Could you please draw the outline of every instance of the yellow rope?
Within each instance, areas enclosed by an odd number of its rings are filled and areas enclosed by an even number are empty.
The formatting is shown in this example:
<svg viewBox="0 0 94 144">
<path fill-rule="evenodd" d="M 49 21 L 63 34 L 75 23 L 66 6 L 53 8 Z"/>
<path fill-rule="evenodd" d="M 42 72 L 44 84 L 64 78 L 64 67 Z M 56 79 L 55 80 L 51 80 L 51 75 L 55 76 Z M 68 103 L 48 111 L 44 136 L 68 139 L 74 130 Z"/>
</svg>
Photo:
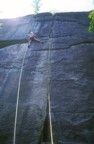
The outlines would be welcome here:
<svg viewBox="0 0 94 144">
<path fill-rule="evenodd" d="M 48 96 L 49 109 L 49 116 L 50 128 L 50 132 L 51 140 L 51 144 L 54 144 L 53 135 L 52 122 L 51 110 L 50 103 L 50 96 Z"/>
<path fill-rule="evenodd" d="M 15 115 L 14 127 L 13 140 L 13 144 L 16 144 L 16 136 L 17 122 L 18 111 L 19 97 L 20 91 L 21 81 L 23 68 L 24 62 L 28 48 L 28 46 L 25 51 L 25 52 L 22 62 L 20 74 L 19 79 L 18 85 L 17 96 L 16 108 Z M 51 143 L 52 144 L 54 144 L 53 136 L 52 121 L 51 110 L 50 95 L 50 70 L 51 72 L 50 63 L 50 48 L 49 46 L 48 60 L 49 64 L 48 65 L 48 79 L 49 77 L 48 82 L 48 101 L 49 111 L 49 115 L 50 129 Z"/>
<path fill-rule="evenodd" d="M 18 111 L 19 97 L 20 90 L 21 82 L 22 74 L 24 62 L 28 48 L 28 46 L 25 51 L 24 56 L 22 62 L 20 74 L 19 79 L 18 85 L 17 96 L 16 108 L 15 115 L 14 127 L 13 140 L 13 144 L 16 144 L 16 136 L 17 122 L 17 117 Z"/>
<path fill-rule="evenodd" d="M 49 45 L 48 58 L 48 102 L 49 116 L 50 130 L 51 144 L 54 144 L 53 133 L 52 122 L 51 109 L 50 95 L 50 80 L 51 72 L 50 59 L 50 43 Z"/>
</svg>

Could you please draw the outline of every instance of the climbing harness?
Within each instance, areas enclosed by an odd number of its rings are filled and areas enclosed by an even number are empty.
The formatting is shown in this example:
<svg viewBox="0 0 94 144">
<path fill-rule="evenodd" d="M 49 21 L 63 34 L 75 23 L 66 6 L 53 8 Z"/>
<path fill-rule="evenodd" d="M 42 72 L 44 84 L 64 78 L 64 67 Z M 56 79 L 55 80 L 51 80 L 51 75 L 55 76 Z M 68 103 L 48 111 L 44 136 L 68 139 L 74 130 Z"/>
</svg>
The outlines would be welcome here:
<svg viewBox="0 0 94 144">
<path fill-rule="evenodd" d="M 50 94 L 50 87 L 51 79 L 50 81 L 51 73 L 51 62 L 50 49 L 50 42 L 49 44 L 48 57 L 48 104 L 49 116 L 49 120 L 50 130 L 51 144 L 54 144 L 53 134 L 52 121 L 51 109 L 51 105 Z"/>
<path fill-rule="evenodd" d="M 19 100 L 20 88 L 21 84 L 22 74 L 24 62 L 28 48 L 29 47 L 27 47 L 24 54 L 21 67 L 19 79 L 18 85 L 17 96 L 16 108 L 15 115 L 14 127 L 13 138 L 13 144 L 16 144 L 16 134 L 17 124 L 17 120 L 18 108 Z"/>
</svg>

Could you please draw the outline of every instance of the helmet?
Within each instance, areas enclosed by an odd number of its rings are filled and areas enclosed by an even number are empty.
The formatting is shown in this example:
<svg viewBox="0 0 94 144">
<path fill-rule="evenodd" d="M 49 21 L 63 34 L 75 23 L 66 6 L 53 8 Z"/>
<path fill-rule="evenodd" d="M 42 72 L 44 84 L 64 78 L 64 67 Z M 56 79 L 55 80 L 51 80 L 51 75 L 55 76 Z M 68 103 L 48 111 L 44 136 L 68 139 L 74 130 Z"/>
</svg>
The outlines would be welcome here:
<svg viewBox="0 0 94 144">
<path fill-rule="evenodd" d="M 33 34 L 32 30 L 30 33 L 31 34 Z"/>
</svg>

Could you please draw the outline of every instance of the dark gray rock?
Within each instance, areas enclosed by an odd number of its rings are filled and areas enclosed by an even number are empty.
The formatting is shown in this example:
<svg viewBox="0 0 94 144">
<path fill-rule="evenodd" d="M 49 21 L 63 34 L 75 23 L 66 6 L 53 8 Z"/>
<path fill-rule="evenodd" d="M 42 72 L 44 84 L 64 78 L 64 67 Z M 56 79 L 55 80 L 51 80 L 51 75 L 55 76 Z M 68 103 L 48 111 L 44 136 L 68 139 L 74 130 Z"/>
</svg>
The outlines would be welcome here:
<svg viewBox="0 0 94 144">
<path fill-rule="evenodd" d="M 27 36 L 30 31 L 32 31 L 36 34 L 41 37 L 42 37 L 46 36 L 45 37 L 49 36 L 49 32 L 50 33 L 53 20 L 53 16 L 51 14 L 46 15 L 44 14 L 46 16 L 39 16 L 40 17 L 36 16 L 37 17 L 31 16 L 27 16 L 19 18 L 17 18 L 10 20 L 2 20 L 0 21 L 4 24 L 3 25 L 0 29 L 0 40 L 16 40 L 27 39 Z M 51 19 L 49 21 L 49 15 L 50 15 Z M 42 17 L 42 19 L 45 19 L 44 21 L 42 21 L 41 18 Z M 47 19 L 46 21 L 46 19 L 46 17 Z"/>
<path fill-rule="evenodd" d="M 17 125 L 17 132 L 16 139 L 17 143 L 21 143 L 25 144 L 26 143 L 31 144 L 36 144 L 39 142 L 41 135 L 46 114 L 47 100 L 47 75 L 44 74 L 47 73 L 46 62 L 46 58 L 47 52 L 45 52 L 35 51 L 31 53 L 31 50 L 28 50 L 27 53 L 23 69 L 20 91 L 19 100 L 18 114 Z M 24 44 L 20 45 L 16 45 L 8 47 L 5 48 L 0 50 L 0 143 L 5 144 L 7 143 L 12 144 L 13 142 L 13 135 L 14 123 L 16 106 L 17 96 L 17 92 L 19 80 L 21 66 L 22 64 L 23 58 L 25 51 L 27 48 L 27 44 Z"/>
<path fill-rule="evenodd" d="M 83 12 L 81 13 L 60 13 L 53 16 L 49 13 L 44 13 L 37 16 L 28 16 L 10 20 L 1 20 L 4 24 L 0 31 L 0 42 L 4 41 L 4 42 L 8 41 L 17 40 L 27 40 L 27 35 L 30 30 L 34 31 L 38 36 L 38 37 L 44 41 L 44 44 L 32 42 L 31 46 L 27 51 L 23 67 L 23 71 L 22 75 L 20 93 L 18 112 L 17 129 L 17 133 L 16 138 L 17 144 L 38 144 L 41 138 L 45 119 L 47 115 L 48 111 L 46 113 L 47 106 L 47 102 L 48 86 L 50 86 L 51 106 L 54 144 L 94 144 L 94 78 L 94 32 L 90 33 L 88 31 L 89 21 L 87 12 Z M 0 116 L 0 140 L 1 144 L 13 144 L 13 133 L 15 113 L 17 94 L 18 84 L 21 66 L 25 51 L 27 48 L 27 43 L 22 44 L 11 45 L 0 50 Z M 50 143 L 50 139 L 42 142 L 44 143 Z M 50 85 L 48 85 L 48 81 L 50 77 Z M 50 131 L 46 133 L 49 135 Z M 6 32 L 6 35 L 3 33 Z"/>
</svg>

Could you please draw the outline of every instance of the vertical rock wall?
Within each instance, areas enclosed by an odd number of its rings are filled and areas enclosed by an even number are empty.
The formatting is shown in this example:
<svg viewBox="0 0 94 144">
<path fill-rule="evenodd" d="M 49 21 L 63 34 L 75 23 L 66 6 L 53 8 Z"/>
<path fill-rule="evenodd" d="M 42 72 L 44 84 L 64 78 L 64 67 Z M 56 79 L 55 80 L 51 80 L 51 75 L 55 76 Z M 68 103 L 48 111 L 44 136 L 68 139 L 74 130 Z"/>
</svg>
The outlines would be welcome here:
<svg viewBox="0 0 94 144">
<path fill-rule="evenodd" d="M 94 87 L 94 33 L 89 34 L 88 29 L 88 20 L 84 13 L 77 14 L 73 14 L 72 13 L 68 14 L 62 15 L 58 14 L 55 18 L 52 31 L 51 48 L 51 57 L 50 61 L 51 69 L 51 106 L 52 110 L 53 126 L 53 135 L 55 143 L 66 144 L 85 144 L 83 143 L 93 144 L 94 142 Z"/>
<path fill-rule="evenodd" d="M 89 33 L 88 30 L 89 22 L 88 17 L 88 13 L 60 13 L 53 16 L 50 13 L 40 14 L 37 17 L 29 16 L 11 20 L 2 20 L 4 24 L 0 31 L 0 43 L 8 41 L 13 41 L 17 40 L 21 43 L 21 39 L 27 41 L 27 35 L 30 30 L 34 31 L 38 37 L 44 41 L 44 44 L 33 42 L 31 46 L 28 50 L 25 59 L 22 76 L 20 93 L 18 114 L 17 125 L 17 131 L 16 140 L 17 144 L 38 144 L 41 138 L 42 133 L 46 116 L 47 105 L 48 83 L 48 78 L 50 78 L 50 85 L 51 106 L 52 116 L 53 136 L 55 144 L 94 144 L 94 137 L 94 99 L 93 97 L 94 93 L 94 33 Z M 16 104 L 18 83 L 22 61 L 25 51 L 27 47 L 27 43 L 22 44 L 19 44 L 9 46 L 4 48 L 0 50 L 0 114 L 0 140 L 1 144 L 13 144 L 13 133 L 14 123 Z M 6 31 L 6 35 L 4 35 L 4 31 Z M 48 142 L 47 138 L 44 142 Z M 2 48 L 2 44 L 0 47 Z"/>
</svg>

